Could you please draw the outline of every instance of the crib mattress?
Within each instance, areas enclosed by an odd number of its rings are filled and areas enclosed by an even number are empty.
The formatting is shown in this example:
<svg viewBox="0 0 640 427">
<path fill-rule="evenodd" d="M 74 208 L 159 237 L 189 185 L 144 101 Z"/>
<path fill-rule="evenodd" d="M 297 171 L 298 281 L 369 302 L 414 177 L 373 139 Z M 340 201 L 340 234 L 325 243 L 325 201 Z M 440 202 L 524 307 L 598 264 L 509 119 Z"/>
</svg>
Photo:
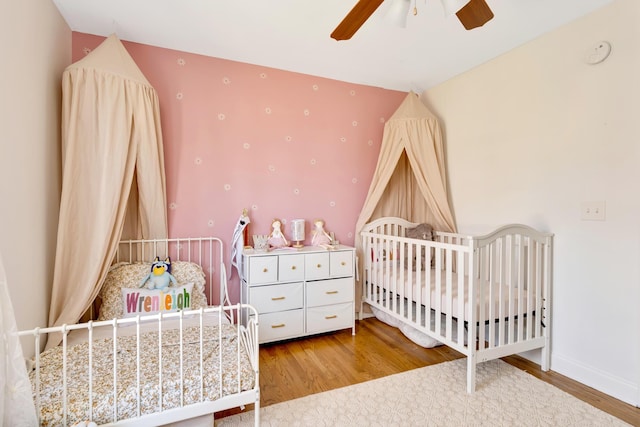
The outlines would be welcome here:
<svg viewBox="0 0 640 427">
<path fill-rule="evenodd" d="M 205 326 L 202 333 L 205 338 L 203 346 L 203 400 L 215 400 L 221 397 L 254 388 L 255 374 L 241 342 L 241 354 L 238 358 L 238 335 L 235 325 L 225 324 L 220 326 Z M 168 330 L 162 332 L 162 361 L 158 358 L 158 332 L 145 332 L 140 338 L 141 358 L 141 388 L 140 415 L 158 412 L 160 407 L 159 396 L 161 391 L 163 410 L 181 407 L 180 354 L 180 339 L 179 330 Z M 62 384 L 63 358 L 63 347 L 59 346 L 46 351 L 41 355 L 40 386 L 41 426 L 55 426 L 63 424 L 63 388 Z M 88 342 L 67 347 L 67 423 L 71 425 L 89 418 L 89 391 Z M 112 421 L 114 413 L 113 402 L 113 340 L 109 338 L 93 340 L 93 421 L 100 424 Z M 135 336 L 119 336 L 117 340 L 117 387 L 118 419 L 137 417 L 137 380 L 136 371 L 137 345 Z M 200 327 L 191 326 L 183 329 L 183 379 L 184 405 L 201 402 L 200 337 Z M 31 372 L 31 380 L 35 401 L 36 395 L 36 383 L 35 372 Z M 162 377 L 162 391 L 159 386 L 159 370 Z M 220 385 L 219 375 L 221 368 L 223 373 Z M 219 332 L 222 336 L 221 347 L 219 343 Z"/>
<path fill-rule="evenodd" d="M 442 270 L 430 269 L 426 271 L 417 272 L 412 270 L 398 268 L 385 270 L 385 274 L 373 275 L 371 280 L 374 284 L 382 283 L 387 292 L 378 296 L 379 303 L 384 306 L 392 304 L 390 300 L 384 300 L 392 295 L 406 298 L 441 313 L 451 314 L 454 318 L 468 320 L 469 314 L 469 293 L 468 276 L 463 276 L 464 290 L 463 317 L 460 313 L 460 302 L 458 293 L 459 275 L 454 272 L 450 272 L 451 288 L 448 294 L 447 289 L 447 272 Z M 510 312 L 514 317 L 535 311 L 535 296 L 529 297 L 528 292 L 508 285 L 508 284 L 484 281 L 480 284 L 483 288 L 484 317 L 477 320 L 486 321 L 508 317 Z M 532 302 L 529 307 L 529 298 Z"/>
</svg>

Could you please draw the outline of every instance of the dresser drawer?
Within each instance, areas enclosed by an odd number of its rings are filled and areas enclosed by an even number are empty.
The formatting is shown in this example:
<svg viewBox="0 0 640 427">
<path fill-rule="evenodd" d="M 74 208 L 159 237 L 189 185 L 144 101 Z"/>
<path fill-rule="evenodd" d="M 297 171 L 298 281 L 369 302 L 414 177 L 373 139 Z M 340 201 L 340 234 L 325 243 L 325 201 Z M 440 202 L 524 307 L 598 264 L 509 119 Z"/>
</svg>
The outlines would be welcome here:
<svg viewBox="0 0 640 427">
<path fill-rule="evenodd" d="M 311 307 L 307 308 L 307 333 L 316 333 L 353 327 L 354 313 L 353 303 L 347 303 L 318 307 Z"/>
<path fill-rule="evenodd" d="M 340 279 L 332 279 L 307 282 L 307 295 L 306 299 L 308 307 L 320 306 L 348 302 L 354 301 L 354 283 L 353 278 L 342 278 Z"/>
<path fill-rule="evenodd" d="M 353 276 L 354 269 L 353 262 L 353 251 L 337 251 L 329 253 L 330 257 L 330 277 L 349 277 Z"/>
<path fill-rule="evenodd" d="M 293 255 L 279 256 L 278 267 L 278 279 L 280 282 L 289 281 L 300 281 L 304 280 L 304 261 L 305 257 L 304 254 L 295 254 Z"/>
<path fill-rule="evenodd" d="M 302 308 L 304 299 L 303 298 L 304 290 L 302 281 L 296 283 L 292 283 L 272 285 L 256 286 L 249 288 L 249 296 L 251 303 L 257 310 L 259 314 L 293 309 Z"/>
<path fill-rule="evenodd" d="M 297 336 L 304 334 L 304 309 L 286 311 L 266 314 L 259 316 L 259 339 L 260 343 L 280 340 Z"/>
<path fill-rule="evenodd" d="M 319 253 L 305 254 L 305 279 L 308 280 L 324 279 L 329 277 L 330 267 L 329 252 L 321 252 Z"/>
<path fill-rule="evenodd" d="M 253 257 L 249 259 L 248 275 L 249 284 L 252 285 L 270 283 L 276 282 L 278 279 L 278 256 L 261 256 L 259 257 Z"/>
</svg>

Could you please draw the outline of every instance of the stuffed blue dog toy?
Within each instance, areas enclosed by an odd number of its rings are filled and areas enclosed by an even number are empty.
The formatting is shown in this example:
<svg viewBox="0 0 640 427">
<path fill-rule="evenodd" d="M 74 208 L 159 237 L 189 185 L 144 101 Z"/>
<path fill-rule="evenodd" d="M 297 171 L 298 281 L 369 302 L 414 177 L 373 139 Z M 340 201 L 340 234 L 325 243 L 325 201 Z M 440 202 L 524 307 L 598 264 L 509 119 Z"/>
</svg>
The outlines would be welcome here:
<svg viewBox="0 0 640 427">
<path fill-rule="evenodd" d="M 164 261 L 160 261 L 158 256 L 156 257 L 151 266 L 151 272 L 141 280 L 139 288 L 145 286 L 149 289 L 153 290 L 154 289 L 163 290 L 169 287 L 170 283 L 177 285 L 178 283 L 174 276 L 171 273 L 171 261 L 168 256 Z"/>
</svg>

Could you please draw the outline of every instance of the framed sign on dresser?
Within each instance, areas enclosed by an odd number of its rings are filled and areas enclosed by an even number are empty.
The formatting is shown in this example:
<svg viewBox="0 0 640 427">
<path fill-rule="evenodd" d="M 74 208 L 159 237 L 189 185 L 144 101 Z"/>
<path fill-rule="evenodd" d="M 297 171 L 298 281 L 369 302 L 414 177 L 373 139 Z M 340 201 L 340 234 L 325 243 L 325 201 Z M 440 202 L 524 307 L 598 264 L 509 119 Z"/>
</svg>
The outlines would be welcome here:
<svg viewBox="0 0 640 427">
<path fill-rule="evenodd" d="M 332 250 L 311 246 L 299 248 L 285 248 L 264 252 L 246 248 L 243 252 L 243 276 L 241 288 L 241 302 L 255 307 L 259 315 L 259 342 L 264 343 L 350 328 L 355 336 L 354 291 L 355 281 L 355 248 L 339 245 Z"/>
</svg>

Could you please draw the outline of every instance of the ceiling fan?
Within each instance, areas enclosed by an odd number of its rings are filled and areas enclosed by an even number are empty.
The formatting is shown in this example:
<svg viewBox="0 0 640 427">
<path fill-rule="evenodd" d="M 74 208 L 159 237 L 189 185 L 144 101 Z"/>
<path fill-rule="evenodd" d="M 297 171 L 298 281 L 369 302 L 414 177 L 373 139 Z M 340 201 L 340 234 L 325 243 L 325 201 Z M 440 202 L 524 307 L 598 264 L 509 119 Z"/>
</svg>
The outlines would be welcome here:
<svg viewBox="0 0 640 427">
<path fill-rule="evenodd" d="M 468 30 L 479 27 L 483 25 L 494 17 L 493 13 L 484 0 L 441 0 L 446 14 L 451 14 L 455 13 L 462 25 Z M 330 36 L 336 40 L 349 40 L 376 10 L 382 4 L 384 0 L 359 0 L 358 2 L 334 30 Z M 409 0 L 398 0 L 401 1 L 409 2 Z"/>
</svg>

